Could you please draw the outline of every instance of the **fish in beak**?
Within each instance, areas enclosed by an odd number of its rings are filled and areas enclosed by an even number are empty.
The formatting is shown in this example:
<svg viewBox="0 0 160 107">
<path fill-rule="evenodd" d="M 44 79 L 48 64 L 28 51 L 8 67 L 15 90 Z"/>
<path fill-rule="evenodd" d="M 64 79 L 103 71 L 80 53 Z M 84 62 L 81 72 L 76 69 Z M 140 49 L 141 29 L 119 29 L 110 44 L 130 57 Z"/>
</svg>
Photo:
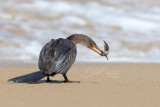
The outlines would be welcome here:
<svg viewBox="0 0 160 107">
<path fill-rule="evenodd" d="M 100 50 L 96 44 L 94 43 L 93 43 L 87 47 L 92 50 L 98 54 L 102 56 L 105 56 L 107 59 L 108 61 L 108 56 L 107 56 L 109 53 L 109 48 L 108 44 L 104 41 L 104 51 Z"/>
<path fill-rule="evenodd" d="M 102 50 L 101 55 L 102 56 L 106 56 L 106 57 L 108 61 L 108 56 L 107 56 L 109 53 L 109 46 L 104 40 L 104 53 Z"/>
</svg>

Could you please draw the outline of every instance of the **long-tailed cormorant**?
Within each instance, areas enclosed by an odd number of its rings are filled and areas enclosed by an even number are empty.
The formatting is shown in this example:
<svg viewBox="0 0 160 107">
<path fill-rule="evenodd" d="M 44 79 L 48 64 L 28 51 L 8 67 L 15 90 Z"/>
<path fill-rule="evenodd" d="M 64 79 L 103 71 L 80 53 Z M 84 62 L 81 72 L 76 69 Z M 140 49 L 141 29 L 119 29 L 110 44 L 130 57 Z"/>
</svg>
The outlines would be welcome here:
<svg viewBox="0 0 160 107">
<path fill-rule="evenodd" d="M 55 40 L 53 39 L 44 46 L 41 51 L 39 57 L 39 61 L 38 65 L 40 70 L 39 71 L 13 78 L 7 81 L 10 81 L 8 82 L 23 83 L 34 83 L 38 81 L 47 76 L 47 80 L 49 83 L 50 79 L 49 76 L 53 76 L 57 74 L 62 74 L 65 80 L 63 81 L 65 82 L 69 82 L 69 81 L 66 74 L 67 72 L 75 61 L 77 52 L 76 45 L 76 44 L 80 44 L 83 45 L 99 54 L 99 55 L 108 57 L 107 56 L 109 51 L 109 49 L 108 45 L 104 40 L 105 44 L 105 52 L 99 49 L 95 42 L 89 37 L 85 35 L 81 34 L 72 34 L 74 35 L 70 35 L 67 39 L 60 38 Z"/>
</svg>

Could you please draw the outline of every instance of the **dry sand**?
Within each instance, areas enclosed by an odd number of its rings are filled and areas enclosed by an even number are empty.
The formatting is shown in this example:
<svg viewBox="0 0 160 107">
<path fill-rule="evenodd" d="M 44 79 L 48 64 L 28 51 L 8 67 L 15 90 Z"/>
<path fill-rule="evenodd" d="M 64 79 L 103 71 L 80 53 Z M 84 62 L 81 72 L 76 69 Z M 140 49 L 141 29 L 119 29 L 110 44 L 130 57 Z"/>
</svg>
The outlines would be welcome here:
<svg viewBox="0 0 160 107">
<path fill-rule="evenodd" d="M 72 67 L 68 73 L 68 79 L 75 81 L 80 81 L 80 83 L 45 83 L 44 81 L 40 81 L 40 83 L 36 84 L 22 84 L 14 83 L 12 84 L 7 82 L 7 80 L 13 77 L 29 73 L 38 70 L 36 66 L 20 66 L 0 67 L 0 107 L 59 107 L 63 106 L 68 107 L 160 107 L 160 64 L 81 64 L 79 65 L 77 64 Z M 56 75 L 55 78 L 51 77 L 52 80 L 63 80 L 63 77 L 60 75 Z"/>
</svg>

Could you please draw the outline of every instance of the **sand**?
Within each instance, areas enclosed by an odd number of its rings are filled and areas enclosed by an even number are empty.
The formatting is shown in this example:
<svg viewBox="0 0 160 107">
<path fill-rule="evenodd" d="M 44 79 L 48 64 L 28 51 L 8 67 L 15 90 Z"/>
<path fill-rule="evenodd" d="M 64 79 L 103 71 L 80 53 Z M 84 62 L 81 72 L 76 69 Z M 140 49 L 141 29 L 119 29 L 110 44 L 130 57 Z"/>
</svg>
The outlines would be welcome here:
<svg viewBox="0 0 160 107">
<path fill-rule="evenodd" d="M 80 83 L 58 83 L 54 82 L 50 83 L 46 83 L 43 81 L 38 82 L 40 83 L 34 84 L 8 83 L 7 80 L 13 77 L 29 73 L 38 70 L 37 66 L 31 65 L 24 66 L 22 65 L 0 67 L 0 106 L 3 107 L 65 107 L 124 107 L 160 107 L 160 64 L 116 64 L 108 63 L 106 64 L 75 64 L 70 70 L 67 75 L 70 80 L 75 81 L 80 81 Z M 57 75 L 51 78 L 53 80 L 63 80 L 62 75 Z"/>
</svg>

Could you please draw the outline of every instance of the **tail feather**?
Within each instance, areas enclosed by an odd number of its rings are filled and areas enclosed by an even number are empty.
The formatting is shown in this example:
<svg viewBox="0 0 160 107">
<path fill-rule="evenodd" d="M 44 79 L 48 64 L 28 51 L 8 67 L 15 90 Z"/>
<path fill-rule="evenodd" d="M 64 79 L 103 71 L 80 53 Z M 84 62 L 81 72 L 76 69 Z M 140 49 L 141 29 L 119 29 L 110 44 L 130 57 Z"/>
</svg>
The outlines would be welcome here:
<svg viewBox="0 0 160 107">
<path fill-rule="evenodd" d="M 8 82 L 22 83 L 34 83 L 40 80 L 46 76 L 42 73 L 43 72 L 38 71 L 36 72 L 35 72 L 28 74 L 17 77 L 13 78 L 8 80 Z"/>
</svg>

